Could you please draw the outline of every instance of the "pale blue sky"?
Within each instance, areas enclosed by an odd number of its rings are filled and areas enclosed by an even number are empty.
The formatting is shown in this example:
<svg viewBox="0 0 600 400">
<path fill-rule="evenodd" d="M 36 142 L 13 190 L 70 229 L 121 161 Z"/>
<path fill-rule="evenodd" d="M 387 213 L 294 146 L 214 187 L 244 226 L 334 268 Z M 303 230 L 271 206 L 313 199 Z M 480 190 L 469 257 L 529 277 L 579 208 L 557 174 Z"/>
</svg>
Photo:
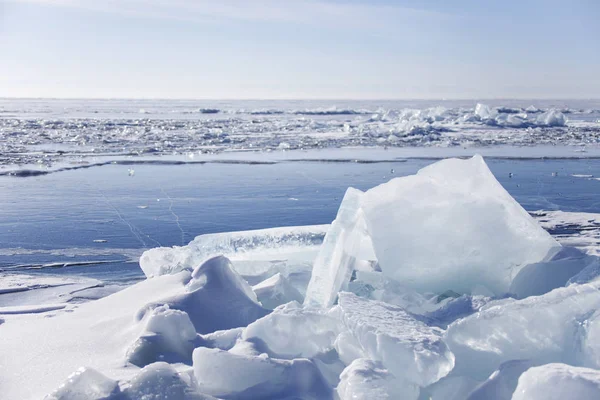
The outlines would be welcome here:
<svg viewBox="0 0 600 400">
<path fill-rule="evenodd" d="M 0 96 L 37 97 L 222 98 L 600 98 L 600 0 L 594 0 L 383 0 L 375 1 L 341 0 L 0 0 Z"/>
</svg>

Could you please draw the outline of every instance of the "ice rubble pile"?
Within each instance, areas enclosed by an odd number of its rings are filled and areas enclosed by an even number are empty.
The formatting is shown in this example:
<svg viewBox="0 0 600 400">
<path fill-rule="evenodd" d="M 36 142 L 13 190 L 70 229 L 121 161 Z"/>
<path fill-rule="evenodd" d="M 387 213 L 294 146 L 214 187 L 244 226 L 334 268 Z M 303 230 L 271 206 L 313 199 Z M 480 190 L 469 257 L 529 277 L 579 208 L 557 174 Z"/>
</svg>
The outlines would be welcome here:
<svg viewBox="0 0 600 400">
<path fill-rule="evenodd" d="M 561 246 L 531 218 L 494 178 L 481 156 L 467 160 L 447 159 L 420 170 L 416 175 L 396 179 L 365 192 L 349 189 L 331 226 L 283 228 L 197 237 L 189 246 L 147 251 L 140 261 L 148 279 L 115 294 L 50 318 L 38 317 L 30 330 L 9 319 L 1 326 L 0 354 L 6 355 L 0 373 L 3 393 L 10 398 L 39 398 L 47 392 L 52 400 L 83 399 L 345 399 L 598 399 L 600 395 L 600 286 L 598 258 Z M 40 378 L 35 386 L 28 384 L 31 374 Z"/>
</svg>

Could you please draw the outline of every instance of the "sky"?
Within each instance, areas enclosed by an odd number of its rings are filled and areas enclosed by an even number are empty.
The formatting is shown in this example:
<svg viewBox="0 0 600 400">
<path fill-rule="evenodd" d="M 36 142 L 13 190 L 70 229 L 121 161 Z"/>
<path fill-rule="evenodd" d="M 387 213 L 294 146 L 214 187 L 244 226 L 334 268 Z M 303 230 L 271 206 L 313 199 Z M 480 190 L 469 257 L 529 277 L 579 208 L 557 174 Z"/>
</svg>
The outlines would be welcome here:
<svg viewBox="0 0 600 400">
<path fill-rule="evenodd" d="M 213 0 L 0 0 L 0 97 L 240 99 L 383 99 L 600 98 L 600 0 Z"/>
</svg>

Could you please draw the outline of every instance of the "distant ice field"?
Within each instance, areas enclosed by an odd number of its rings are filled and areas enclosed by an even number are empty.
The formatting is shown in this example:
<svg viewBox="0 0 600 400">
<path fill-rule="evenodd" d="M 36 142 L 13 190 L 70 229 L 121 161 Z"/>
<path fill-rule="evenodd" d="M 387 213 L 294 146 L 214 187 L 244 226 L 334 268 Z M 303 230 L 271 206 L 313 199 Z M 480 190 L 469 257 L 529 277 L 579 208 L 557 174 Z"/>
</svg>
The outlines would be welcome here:
<svg viewBox="0 0 600 400">
<path fill-rule="evenodd" d="M 236 151 L 264 152 L 299 149 L 366 148 L 378 147 L 397 148 L 416 147 L 445 148 L 513 146 L 570 146 L 581 148 L 597 147 L 600 140 L 600 100 L 536 100 L 384 101 L 239 101 L 115 100 L 26 100 L 0 99 L 0 173 L 25 165 L 41 170 L 54 167 L 60 163 L 81 163 L 100 162 L 114 156 L 180 156 L 193 158 Z"/>
</svg>

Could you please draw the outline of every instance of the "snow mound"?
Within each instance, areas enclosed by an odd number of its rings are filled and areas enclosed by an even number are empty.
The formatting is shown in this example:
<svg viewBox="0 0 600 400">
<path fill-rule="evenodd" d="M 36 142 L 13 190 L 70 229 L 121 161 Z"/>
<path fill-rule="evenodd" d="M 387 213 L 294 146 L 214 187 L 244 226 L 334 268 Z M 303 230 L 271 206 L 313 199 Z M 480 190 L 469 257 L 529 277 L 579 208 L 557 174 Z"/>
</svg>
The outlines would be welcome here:
<svg viewBox="0 0 600 400">
<path fill-rule="evenodd" d="M 330 398 L 332 391 L 315 365 L 307 359 L 281 360 L 270 358 L 266 355 L 254 356 L 239 355 L 218 349 L 211 349 L 199 347 L 193 352 L 193 362 L 194 374 L 200 391 L 217 397 L 241 399 L 257 399 L 262 398 L 283 399 L 287 398 L 302 399 L 317 399 Z"/>
<path fill-rule="evenodd" d="M 44 398 L 44 400 L 118 400 L 121 393 L 118 383 L 95 370 L 91 368 L 82 367 L 68 377 L 66 381 L 56 390 Z"/>
<path fill-rule="evenodd" d="M 163 247 L 151 249 L 143 253 L 140 259 L 140 266 L 147 277 L 158 276 L 165 274 L 172 274 L 184 270 L 192 270 L 210 258 L 220 255 L 226 256 L 235 262 L 251 259 L 268 261 L 272 259 L 279 260 L 287 258 L 296 258 L 305 259 L 304 255 L 308 252 L 308 257 L 311 262 L 329 226 L 325 225 L 312 226 L 285 227 L 226 233 L 208 234 L 198 236 L 186 246 Z M 242 269 L 237 271 L 244 276 L 246 271 Z"/>
<path fill-rule="evenodd" d="M 521 300 L 507 300 L 489 304 L 477 313 L 455 322 L 449 326 L 445 334 L 446 342 L 456 357 L 455 372 L 477 377 L 484 378 L 499 367 L 504 362 L 520 359 L 528 359 L 536 363 L 559 362 L 580 363 L 577 347 L 582 335 L 581 325 L 600 305 L 600 284 L 585 284 L 556 289 L 542 296 L 534 296 Z"/>
<path fill-rule="evenodd" d="M 352 347 L 358 345 L 354 352 L 375 361 L 379 361 L 393 374 L 398 378 L 419 386 L 426 386 L 435 382 L 449 373 L 454 365 L 454 357 L 442 339 L 442 331 L 434 327 L 430 327 L 399 307 L 377 301 L 361 298 L 351 293 L 343 292 L 339 294 L 339 305 L 343 320 L 351 335 L 344 337 L 353 339 L 350 343 L 338 340 L 339 345 Z"/>
<path fill-rule="evenodd" d="M 192 351 L 195 347 L 197 336 L 194 326 L 186 313 L 179 310 L 171 310 L 167 304 L 153 309 L 146 318 L 146 326 L 144 331 L 128 350 L 126 358 L 130 362 L 135 365 L 142 367 L 160 360 L 172 362 L 191 362 Z"/>
<path fill-rule="evenodd" d="M 270 314 L 249 325 L 242 334 L 242 339 L 259 344 L 264 344 L 270 353 L 280 358 L 292 359 L 301 357 L 310 358 L 333 349 L 336 337 L 343 329 L 337 309 L 327 310 L 316 308 L 303 308 L 300 304 L 293 302 L 276 309 Z"/>
<path fill-rule="evenodd" d="M 365 359 L 356 359 L 345 369 L 340 376 L 341 380 L 336 390 L 340 400 L 369 400 L 374 399 L 383 400 L 387 399 L 391 400 L 400 399 L 406 400 L 417 399 L 419 395 L 419 389 L 416 385 L 407 383 L 397 379 L 380 363 Z"/>
<path fill-rule="evenodd" d="M 287 278 L 284 277 L 281 273 L 277 273 L 264 281 L 252 287 L 253 290 L 262 306 L 268 309 L 274 309 L 279 306 L 292 301 L 301 302 L 303 301 L 303 297 L 297 289 L 291 285 Z"/>
<path fill-rule="evenodd" d="M 360 190 L 349 188 L 346 192 L 335 219 L 328 230 L 318 255 L 314 262 L 311 279 L 307 289 L 305 304 L 313 306 L 330 307 L 334 304 L 339 291 L 345 289 L 353 271 L 363 242 L 370 246 L 370 241 L 361 226 L 365 226 L 360 206 L 363 194 Z"/>
<path fill-rule="evenodd" d="M 591 369 L 571 366 L 563 364 L 549 364 L 532 368 L 523 373 L 519 379 L 517 387 L 511 400 L 562 400 L 566 399 L 589 400 L 595 400 L 600 398 L 600 371 Z"/>
<path fill-rule="evenodd" d="M 213 397 L 200 394 L 195 388 L 186 383 L 173 367 L 164 362 L 157 362 L 145 367 L 133 378 L 124 392 L 126 400 L 207 400 L 214 399 Z"/>
<path fill-rule="evenodd" d="M 197 332 L 202 334 L 244 326 L 266 315 L 270 312 L 259 305 L 255 294 L 252 289 L 233 269 L 231 263 L 226 257 L 218 256 L 206 261 L 193 272 L 190 280 L 186 287 L 186 292 L 164 300 L 163 304 L 168 304 L 170 308 L 185 311 L 188 315 Z M 139 314 L 143 315 L 146 310 L 153 308 L 152 304 L 145 307 Z"/>
<path fill-rule="evenodd" d="M 514 276 L 526 265 L 542 261 L 556 252 L 561 247 L 506 191 L 494 177 L 480 155 L 467 160 L 451 159 L 443 160 L 420 170 L 416 175 L 397 178 L 369 190 L 363 196 L 362 206 L 368 229 L 380 267 L 385 274 L 420 291 L 444 292 L 449 289 L 459 292 L 471 292 L 476 285 L 482 285 L 498 295 L 506 293 Z"/>
</svg>

